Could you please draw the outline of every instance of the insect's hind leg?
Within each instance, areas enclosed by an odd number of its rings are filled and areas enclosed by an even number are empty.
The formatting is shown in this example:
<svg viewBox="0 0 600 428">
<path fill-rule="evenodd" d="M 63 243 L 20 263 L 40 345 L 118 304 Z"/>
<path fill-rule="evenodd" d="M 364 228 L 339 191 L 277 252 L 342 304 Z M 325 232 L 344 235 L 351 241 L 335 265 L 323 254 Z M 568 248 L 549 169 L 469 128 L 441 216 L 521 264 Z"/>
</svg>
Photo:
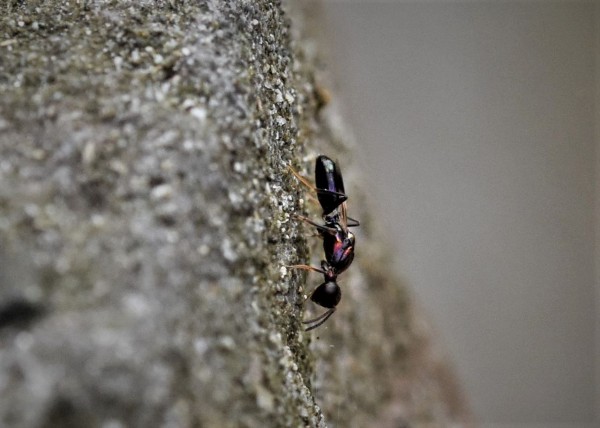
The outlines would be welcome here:
<svg viewBox="0 0 600 428">
<path fill-rule="evenodd" d="M 331 190 L 318 188 L 293 168 L 288 165 L 287 167 L 290 172 L 304 185 L 316 194 L 335 196 L 339 201 L 339 203 L 346 201 L 348 197 L 345 193 L 333 191 Z M 320 203 L 317 198 L 313 195 L 309 194 L 309 198 L 315 202 Z"/>
<path fill-rule="evenodd" d="M 330 234 L 334 234 L 337 232 L 335 228 L 324 225 L 319 224 L 315 222 L 304 216 L 297 214 L 292 214 L 297 218 L 305 222 L 306 222 L 315 227 L 321 232 L 325 232 Z"/>
<path fill-rule="evenodd" d="M 291 166 L 287 165 L 288 170 L 304 185 L 314 192 L 316 193 L 317 191 L 316 187 L 307 179 L 298 172 L 293 168 Z"/>
<path fill-rule="evenodd" d="M 350 217 L 347 217 L 347 227 L 356 227 L 360 226 L 360 222 L 357 220 Z"/>
<path fill-rule="evenodd" d="M 309 331 L 314 329 L 320 326 L 321 325 L 335 312 L 336 308 L 332 308 L 327 311 L 321 315 L 315 318 L 306 321 L 302 321 L 302 324 L 308 324 L 317 323 L 315 324 L 310 326 L 305 329 L 305 331 Z"/>
<path fill-rule="evenodd" d="M 300 182 L 314 193 L 316 194 L 317 190 L 315 186 L 303 176 L 295 170 L 295 169 L 288 165 L 287 168 Z M 310 193 L 306 196 L 314 203 L 319 205 L 319 202 L 317 198 L 314 194 Z"/>
</svg>

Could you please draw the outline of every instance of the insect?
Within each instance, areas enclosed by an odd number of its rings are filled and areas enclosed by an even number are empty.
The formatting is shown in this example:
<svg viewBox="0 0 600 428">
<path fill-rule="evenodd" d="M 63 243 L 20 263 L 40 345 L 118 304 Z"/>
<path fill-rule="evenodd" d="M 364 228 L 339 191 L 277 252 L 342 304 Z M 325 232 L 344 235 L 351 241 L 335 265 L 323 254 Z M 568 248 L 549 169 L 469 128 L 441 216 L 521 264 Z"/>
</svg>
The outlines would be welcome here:
<svg viewBox="0 0 600 428">
<path fill-rule="evenodd" d="M 336 223 L 337 232 L 334 236 L 327 232 L 323 233 L 325 256 L 326 260 L 322 260 L 320 268 L 308 265 L 293 265 L 288 267 L 318 272 L 324 275 L 324 282 L 315 289 L 310 297 L 311 300 L 321 306 L 328 309 L 325 313 L 317 317 L 303 322 L 303 324 L 314 324 L 307 327 L 305 331 L 309 331 L 323 324 L 333 313 L 337 305 L 341 299 L 341 290 L 337 282 L 337 276 L 348 268 L 354 259 L 355 237 L 351 232 L 345 232 L 340 225 Z"/>
<path fill-rule="evenodd" d="M 293 265 L 288 267 L 318 272 L 324 275 L 324 282 L 315 289 L 310 297 L 312 301 L 329 310 L 315 318 L 303 322 L 303 324 L 313 324 L 306 327 L 307 332 L 323 324 L 335 311 L 337 305 L 341 299 L 341 290 L 337 282 L 337 276 L 348 268 L 354 259 L 355 235 L 348 228 L 360 225 L 358 221 L 347 216 L 346 202 L 348 197 L 345 193 L 343 179 L 339 167 L 327 156 L 321 155 L 316 159 L 315 170 L 315 186 L 291 168 L 292 173 L 305 185 L 315 192 L 323 212 L 322 216 L 325 224 L 321 225 L 303 216 L 298 216 L 298 218 L 316 227 L 319 234 L 323 239 L 323 246 L 325 257 L 319 268 L 308 265 Z"/>
</svg>

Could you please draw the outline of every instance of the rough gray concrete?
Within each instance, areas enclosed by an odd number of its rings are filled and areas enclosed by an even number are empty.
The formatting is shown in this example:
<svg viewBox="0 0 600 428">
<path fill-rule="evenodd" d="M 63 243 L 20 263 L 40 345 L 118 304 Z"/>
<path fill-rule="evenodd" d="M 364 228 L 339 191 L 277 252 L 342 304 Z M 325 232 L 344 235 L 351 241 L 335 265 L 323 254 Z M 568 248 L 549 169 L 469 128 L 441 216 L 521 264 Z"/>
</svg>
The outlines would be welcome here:
<svg viewBox="0 0 600 428">
<path fill-rule="evenodd" d="M 308 261 L 311 248 L 315 262 L 320 256 L 308 229 L 291 215 L 311 208 L 305 191 L 285 169 L 288 163 L 303 171 L 314 152 L 331 152 L 345 164 L 348 151 L 334 108 L 326 106 L 326 92 L 317 82 L 321 73 L 314 40 L 307 39 L 300 11 L 277 1 L 50 1 L 3 2 L 0 6 L 0 402 L 0 425 L 15 427 L 159 427 L 442 426 L 466 415 L 451 373 L 429 346 L 427 331 L 417 319 L 404 286 L 385 272 L 385 255 L 364 206 L 350 205 L 352 213 L 363 220 L 355 263 L 341 279 L 344 295 L 339 311 L 321 329 L 305 334 L 300 323 L 305 314 L 303 291 L 319 281 L 318 275 L 292 271 L 284 266 Z M 348 189 L 357 185 L 356 172 L 348 165 Z M 363 199 L 357 188 L 353 201 Z"/>
</svg>

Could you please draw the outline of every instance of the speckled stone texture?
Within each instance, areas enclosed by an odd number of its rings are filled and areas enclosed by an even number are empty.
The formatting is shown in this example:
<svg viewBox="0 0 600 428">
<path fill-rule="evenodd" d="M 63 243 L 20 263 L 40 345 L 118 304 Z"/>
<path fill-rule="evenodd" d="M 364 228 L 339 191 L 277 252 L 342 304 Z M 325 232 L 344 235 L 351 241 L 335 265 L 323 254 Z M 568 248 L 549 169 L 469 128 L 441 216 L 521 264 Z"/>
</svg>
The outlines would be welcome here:
<svg viewBox="0 0 600 428">
<path fill-rule="evenodd" d="M 349 150 L 333 103 L 327 107 L 314 40 L 308 38 L 299 5 L 268 1 L 90 1 L 27 0 L 0 3 L 0 427 L 300 427 L 447 426 L 450 421 L 464 421 L 466 414 L 451 373 L 427 341 L 428 331 L 415 315 L 405 288 L 386 271 L 384 253 L 365 208 L 351 202 L 362 199 L 357 173 L 348 161 Z M 312 333 L 302 332 L 301 319 L 321 311 L 303 303 L 305 290 L 319 283 L 319 275 L 289 270 L 284 266 L 320 258 L 318 241 L 292 214 L 303 212 L 318 218 L 303 189 L 285 168 L 288 163 L 305 172 L 317 152 L 332 154 L 343 162 L 352 215 L 361 219 L 356 262 L 341 279 L 344 297 L 332 320 Z"/>
</svg>

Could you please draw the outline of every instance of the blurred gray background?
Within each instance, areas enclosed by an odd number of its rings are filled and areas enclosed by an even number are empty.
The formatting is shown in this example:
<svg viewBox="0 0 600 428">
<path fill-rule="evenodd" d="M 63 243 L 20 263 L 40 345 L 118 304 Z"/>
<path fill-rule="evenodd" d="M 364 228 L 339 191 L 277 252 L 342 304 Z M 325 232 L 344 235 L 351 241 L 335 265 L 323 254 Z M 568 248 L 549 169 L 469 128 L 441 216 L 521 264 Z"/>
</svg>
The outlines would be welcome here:
<svg viewBox="0 0 600 428">
<path fill-rule="evenodd" d="M 596 2 L 373 2 L 325 1 L 325 25 L 330 38 L 328 66 L 335 71 L 342 107 L 358 143 L 356 158 L 372 191 L 370 205 L 393 241 L 398 273 L 406 279 L 431 318 L 459 372 L 476 416 L 483 427 L 600 427 L 600 282 L 598 272 L 600 137 L 600 4 Z"/>
</svg>

